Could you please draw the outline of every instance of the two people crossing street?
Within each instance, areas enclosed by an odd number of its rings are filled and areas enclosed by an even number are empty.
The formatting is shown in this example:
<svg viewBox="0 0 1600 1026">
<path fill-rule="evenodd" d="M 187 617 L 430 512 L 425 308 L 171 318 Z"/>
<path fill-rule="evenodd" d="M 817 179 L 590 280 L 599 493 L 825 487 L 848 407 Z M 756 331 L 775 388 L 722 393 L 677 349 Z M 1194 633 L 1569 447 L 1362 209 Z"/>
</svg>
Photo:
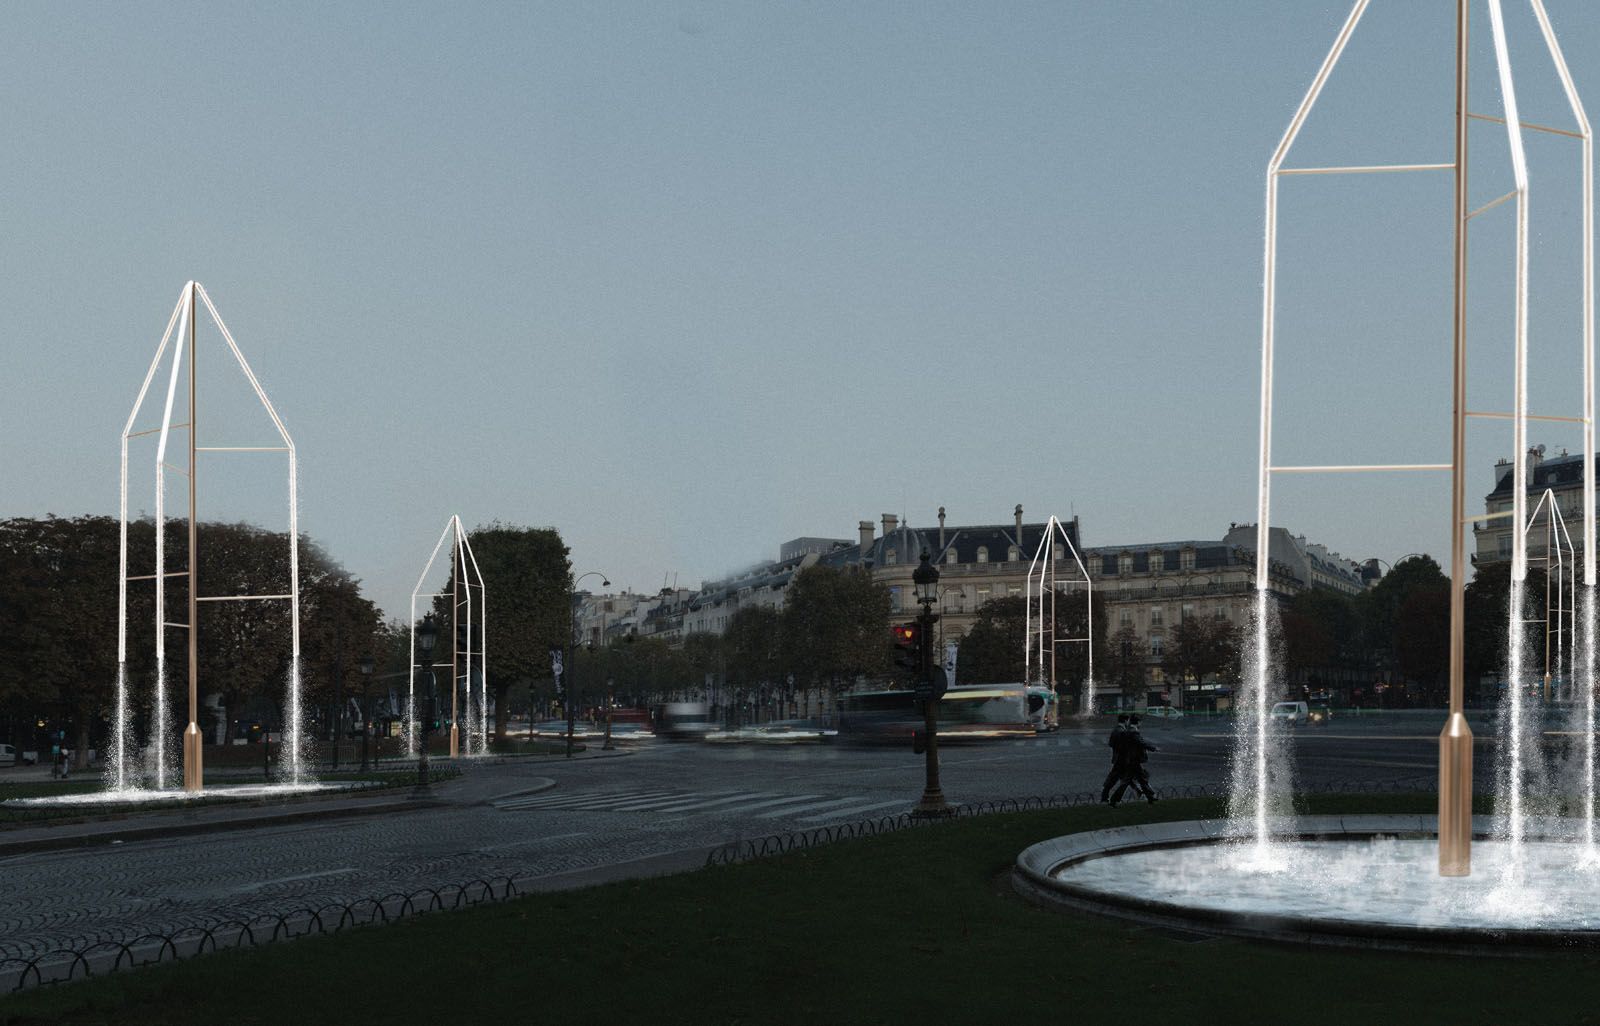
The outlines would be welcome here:
<svg viewBox="0 0 1600 1026">
<path fill-rule="evenodd" d="M 1136 714 L 1120 714 L 1107 741 L 1113 755 L 1111 768 L 1103 784 L 1100 801 L 1117 807 L 1130 785 L 1152 805 L 1158 800 L 1149 783 L 1148 771 L 1144 768 L 1149 753 L 1159 749 L 1144 738 L 1139 729 L 1140 717 Z"/>
</svg>

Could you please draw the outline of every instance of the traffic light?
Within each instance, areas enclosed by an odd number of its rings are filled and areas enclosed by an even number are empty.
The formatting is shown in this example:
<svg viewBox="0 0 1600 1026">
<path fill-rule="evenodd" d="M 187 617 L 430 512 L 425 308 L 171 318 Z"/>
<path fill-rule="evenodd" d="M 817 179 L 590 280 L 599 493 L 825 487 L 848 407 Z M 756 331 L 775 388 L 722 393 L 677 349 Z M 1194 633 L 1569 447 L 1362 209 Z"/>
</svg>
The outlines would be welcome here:
<svg viewBox="0 0 1600 1026">
<path fill-rule="evenodd" d="M 897 624 L 892 627 L 894 646 L 894 665 L 896 670 L 910 676 L 914 679 L 920 679 L 921 671 L 921 661 L 920 626 L 914 620 L 901 624 Z"/>
</svg>

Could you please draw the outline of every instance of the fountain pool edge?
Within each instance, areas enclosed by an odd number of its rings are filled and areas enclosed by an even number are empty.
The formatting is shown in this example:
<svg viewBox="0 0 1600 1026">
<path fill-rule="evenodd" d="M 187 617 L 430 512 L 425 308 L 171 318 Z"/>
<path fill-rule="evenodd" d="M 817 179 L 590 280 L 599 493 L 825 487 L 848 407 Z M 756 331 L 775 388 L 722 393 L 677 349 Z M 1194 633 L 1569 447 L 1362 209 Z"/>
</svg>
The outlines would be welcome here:
<svg viewBox="0 0 1600 1026">
<path fill-rule="evenodd" d="M 1211 935 L 1301 944 L 1515 957 L 1547 956 L 1559 953 L 1592 955 L 1600 946 L 1600 931 L 1527 928 L 1486 929 L 1443 926 L 1412 926 L 1253 911 L 1226 911 L 1192 906 L 1066 883 L 1055 875 L 1066 865 L 1156 849 L 1192 847 L 1251 837 L 1248 830 L 1233 829 L 1228 821 L 1219 819 L 1143 824 L 1065 835 L 1034 844 L 1018 854 L 1011 880 L 1017 893 L 1034 904 L 1120 918 L 1145 925 Z M 1290 816 L 1270 821 L 1272 835 L 1302 841 L 1361 841 L 1384 837 L 1433 839 L 1437 832 L 1437 817 L 1408 815 Z M 1543 821 L 1528 821 L 1528 839 L 1569 837 L 1574 820 Z M 1494 817 L 1473 817 L 1474 839 L 1489 839 L 1501 822 Z"/>
</svg>

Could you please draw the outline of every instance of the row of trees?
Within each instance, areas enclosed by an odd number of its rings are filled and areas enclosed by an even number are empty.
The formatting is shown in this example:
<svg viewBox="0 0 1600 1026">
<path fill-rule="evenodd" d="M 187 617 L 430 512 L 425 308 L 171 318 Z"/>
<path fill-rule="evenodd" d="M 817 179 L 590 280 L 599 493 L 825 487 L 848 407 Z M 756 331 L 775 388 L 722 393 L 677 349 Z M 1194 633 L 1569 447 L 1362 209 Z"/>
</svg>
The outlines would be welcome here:
<svg viewBox="0 0 1600 1026">
<path fill-rule="evenodd" d="M 0 704 L 14 719 L 46 713 L 72 731 L 75 750 L 82 754 L 90 745 L 91 732 L 110 715 L 118 669 L 116 644 L 119 522 L 107 516 L 18 518 L 0 521 Z M 200 606 L 200 677 L 208 695 L 215 694 L 227 710 L 274 709 L 284 692 L 291 661 L 288 602 L 209 602 Z M 314 543 L 299 540 L 302 680 L 311 701 L 325 701 L 328 683 L 380 648 L 380 613 L 355 580 Z M 202 523 L 199 578 L 202 595 L 287 593 L 288 536 L 244 524 Z M 156 669 L 154 580 L 132 580 L 128 587 L 128 680 L 143 717 Z M 147 521 L 129 524 L 130 577 L 153 575 L 154 523 Z M 187 631 L 169 627 L 164 632 L 172 680 L 187 679 Z M 166 581 L 166 620 L 180 624 L 186 621 L 189 579 L 181 575 Z M 168 573 L 185 570 L 186 530 L 181 523 L 167 525 Z"/>
<path fill-rule="evenodd" d="M 1448 685 L 1450 581 L 1437 562 L 1425 554 L 1402 560 L 1374 587 L 1354 597 L 1318 588 L 1296 595 L 1281 615 L 1285 665 L 1291 680 L 1313 686 L 1349 683 L 1368 697 L 1377 680 L 1387 682 L 1388 702 L 1435 705 L 1444 703 Z M 1510 565 L 1503 562 L 1480 567 L 1464 589 L 1464 672 L 1469 700 L 1481 701 L 1494 697 L 1485 693 L 1505 672 Z M 1530 567 L 1527 586 L 1528 619 L 1541 620 L 1545 617 L 1545 576 L 1542 568 Z"/>
<path fill-rule="evenodd" d="M 799 571 L 787 588 L 783 610 L 751 605 L 734 612 L 723 635 L 692 633 L 676 648 L 657 638 L 615 639 L 603 651 L 578 651 L 572 677 L 591 705 L 599 701 L 606 680 L 623 699 L 638 704 L 706 694 L 731 711 L 760 707 L 772 711 L 801 711 L 861 677 L 882 678 L 889 672 L 891 599 L 888 588 L 857 569 L 813 566 Z M 549 680 L 535 682 L 535 701 L 550 700 Z"/>
</svg>

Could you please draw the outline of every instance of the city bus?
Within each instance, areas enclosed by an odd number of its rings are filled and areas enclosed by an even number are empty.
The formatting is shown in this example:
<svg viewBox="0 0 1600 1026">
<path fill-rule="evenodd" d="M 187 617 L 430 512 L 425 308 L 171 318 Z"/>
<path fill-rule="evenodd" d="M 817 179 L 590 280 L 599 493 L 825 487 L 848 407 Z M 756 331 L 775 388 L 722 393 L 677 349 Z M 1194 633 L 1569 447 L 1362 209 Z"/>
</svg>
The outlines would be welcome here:
<svg viewBox="0 0 1600 1026">
<path fill-rule="evenodd" d="M 1043 685 L 1032 685 L 1027 688 L 1027 707 L 1029 720 L 1037 734 L 1059 730 L 1059 699 L 1054 689 Z"/>
<path fill-rule="evenodd" d="M 1029 713 L 1027 689 L 1018 683 L 986 686 L 964 686 L 949 690 L 939 703 L 937 717 L 941 736 L 976 738 L 1028 736 L 1036 731 Z M 845 694 L 841 699 L 839 731 L 842 737 L 864 740 L 896 741 L 909 739 L 924 726 L 924 718 L 911 689 L 895 689 Z"/>
</svg>

